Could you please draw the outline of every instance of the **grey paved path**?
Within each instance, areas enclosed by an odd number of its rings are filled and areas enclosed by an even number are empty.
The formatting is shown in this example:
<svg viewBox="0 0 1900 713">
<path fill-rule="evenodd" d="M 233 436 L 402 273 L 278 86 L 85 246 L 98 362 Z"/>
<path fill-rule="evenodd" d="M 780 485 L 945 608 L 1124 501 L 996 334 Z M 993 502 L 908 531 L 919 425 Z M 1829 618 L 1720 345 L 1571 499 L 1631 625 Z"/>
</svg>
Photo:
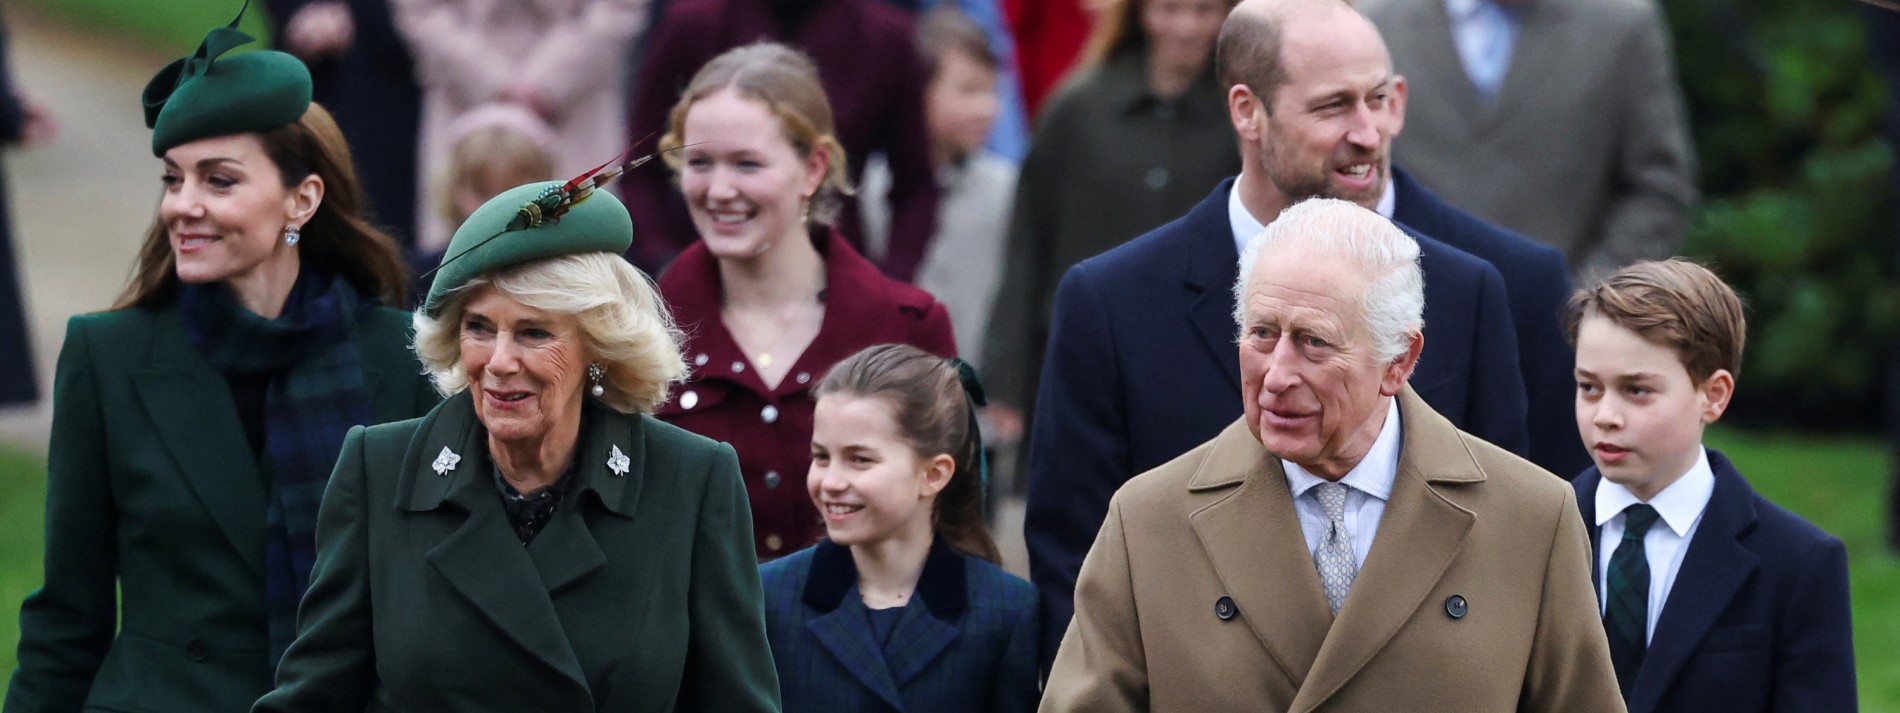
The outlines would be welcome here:
<svg viewBox="0 0 1900 713">
<path fill-rule="evenodd" d="M 166 60 L 160 55 L 52 26 L 7 6 L 14 76 L 24 88 L 52 108 L 63 131 L 53 143 L 23 151 L 8 151 L 4 158 L 18 255 L 41 379 L 49 395 L 53 366 L 69 315 L 107 308 L 125 282 L 141 233 L 153 216 L 159 191 L 160 163 L 149 153 L 149 132 L 143 125 L 137 98 L 146 81 Z M 39 407 L 0 409 L 0 442 L 36 453 L 45 452 L 51 409 L 45 397 Z"/>
</svg>

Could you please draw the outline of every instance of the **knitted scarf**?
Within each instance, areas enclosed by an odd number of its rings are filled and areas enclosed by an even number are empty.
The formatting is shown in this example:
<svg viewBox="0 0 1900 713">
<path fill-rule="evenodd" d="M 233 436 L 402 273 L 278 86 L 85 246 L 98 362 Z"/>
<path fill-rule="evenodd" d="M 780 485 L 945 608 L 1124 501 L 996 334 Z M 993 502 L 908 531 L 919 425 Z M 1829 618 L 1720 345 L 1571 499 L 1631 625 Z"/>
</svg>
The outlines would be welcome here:
<svg viewBox="0 0 1900 713">
<path fill-rule="evenodd" d="M 220 375 L 266 378 L 263 469 L 270 484 L 267 513 L 266 590 L 271 665 L 273 670 L 296 633 L 296 608 L 308 584 L 316 552 L 314 530 L 320 500 L 349 427 L 370 423 L 370 410 L 358 348 L 350 336 L 354 323 L 376 303 L 362 298 L 345 280 L 304 271 L 298 278 L 279 318 L 266 320 L 241 306 L 223 284 L 181 285 L 179 303 L 185 330 L 199 353 Z"/>
</svg>

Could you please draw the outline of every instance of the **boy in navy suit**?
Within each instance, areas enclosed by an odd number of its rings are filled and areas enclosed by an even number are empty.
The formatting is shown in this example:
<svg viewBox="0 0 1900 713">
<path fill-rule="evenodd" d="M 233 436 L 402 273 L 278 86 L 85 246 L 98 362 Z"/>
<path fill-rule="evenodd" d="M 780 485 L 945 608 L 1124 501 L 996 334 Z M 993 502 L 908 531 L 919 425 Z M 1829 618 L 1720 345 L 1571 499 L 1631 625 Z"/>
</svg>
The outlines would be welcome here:
<svg viewBox="0 0 1900 713">
<path fill-rule="evenodd" d="M 1702 447 L 1702 431 L 1721 416 L 1734 390 L 1746 336 L 1742 305 L 1733 291 L 1708 269 L 1684 259 L 1635 264 L 1572 296 L 1566 330 L 1576 347 L 1576 410 L 1579 432 L 1596 465 L 1573 481 L 1596 551 L 1594 578 L 1619 683 L 1631 712 L 1855 711 L 1856 699 L 1845 550 L 1840 540 L 1758 495 L 1723 454 Z"/>
</svg>

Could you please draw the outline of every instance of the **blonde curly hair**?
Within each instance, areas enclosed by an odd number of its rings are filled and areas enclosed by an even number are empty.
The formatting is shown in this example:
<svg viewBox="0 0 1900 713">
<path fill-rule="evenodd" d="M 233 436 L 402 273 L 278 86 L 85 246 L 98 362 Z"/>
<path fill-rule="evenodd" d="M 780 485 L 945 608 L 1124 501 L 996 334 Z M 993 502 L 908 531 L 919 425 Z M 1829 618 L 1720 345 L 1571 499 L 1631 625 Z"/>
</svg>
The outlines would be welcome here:
<svg viewBox="0 0 1900 713">
<path fill-rule="evenodd" d="M 560 256 L 527 262 L 474 278 L 448 295 L 435 318 L 418 311 L 414 314 L 415 350 L 438 391 L 450 397 L 468 388 L 470 379 L 461 364 L 460 325 L 463 309 L 472 297 L 490 286 L 500 294 L 531 308 L 578 317 L 585 353 L 604 367 L 602 403 L 622 413 L 650 413 L 665 402 L 672 387 L 688 374 L 680 351 L 685 339 L 662 302 L 650 278 L 617 255 L 597 252 Z"/>
</svg>

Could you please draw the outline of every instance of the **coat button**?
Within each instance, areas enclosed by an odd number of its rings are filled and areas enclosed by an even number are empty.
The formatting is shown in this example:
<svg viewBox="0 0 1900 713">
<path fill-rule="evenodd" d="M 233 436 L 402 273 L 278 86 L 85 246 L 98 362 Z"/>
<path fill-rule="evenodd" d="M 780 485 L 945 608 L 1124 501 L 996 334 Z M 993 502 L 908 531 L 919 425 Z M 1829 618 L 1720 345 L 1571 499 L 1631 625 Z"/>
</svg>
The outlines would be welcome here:
<svg viewBox="0 0 1900 713">
<path fill-rule="evenodd" d="M 811 378 L 808 372 L 799 372 L 795 378 L 797 384 L 808 384 Z"/>
<path fill-rule="evenodd" d="M 200 640 L 193 639 L 187 643 L 184 650 L 187 658 L 193 661 L 204 661 L 207 657 L 207 646 Z"/>
<path fill-rule="evenodd" d="M 709 356 L 703 352 L 694 356 L 694 364 L 697 366 L 704 366 L 709 360 Z"/>
<path fill-rule="evenodd" d="M 779 416 L 779 409 L 771 405 L 766 405 L 761 412 L 761 417 L 764 423 L 770 424 L 775 423 Z"/>
<path fill-rule="evenodd" d="M 745 365 L 743 361 L 735 360 L 731 365 L 731 371 L 735 373 L 739 373 L 744 371 Z"/>
<path fill-rule="evenodd" d="M 1445 609 L 1448 615 L 1454 619 L 1462 619 L 1468 612 L 1468 601 L 1461 595 L 1454 594 L 1447 599 L 1445 603 Z"/>
<path fill-rule="evenodd" d="M 1223 596 L 1216 600 L 1214 611 L 1217 617 L 1223 621 L 1230 620 L 1237 615 L 1238 611 L 1237 607 L 1230 596 Z"/>
<path fill-rule="evenodd" d="M 689 390 L 681 394 L 679 402 L 681 408 L 690 410 L 697 405 L 699 398 L 694 391 Z"/>
<path fill-rule="evenodd" d="M 778 534 L 771 534 L 766 537 L 764 541 L 766 548 L 770 551 L 776 552 L 783 548 L 783 540 Z"/>
<path fill-rule="evenodd" d="M 1147 186 L 1153 190 L 1160 190 L 1166 187 L 1170 181 L 1171 175 L 1167 168 L 1159 167 L 1155 167 L 1146 172 L 1145 177 L 1145 182 Z"/>
<path fill-rule="evenodd" d="M 763 478 L 763 482 L 768 489 L 775 489 L 781 484 L 782 480 L 780 474 L 776 471 L 767 471 Z"/>
</svg>

